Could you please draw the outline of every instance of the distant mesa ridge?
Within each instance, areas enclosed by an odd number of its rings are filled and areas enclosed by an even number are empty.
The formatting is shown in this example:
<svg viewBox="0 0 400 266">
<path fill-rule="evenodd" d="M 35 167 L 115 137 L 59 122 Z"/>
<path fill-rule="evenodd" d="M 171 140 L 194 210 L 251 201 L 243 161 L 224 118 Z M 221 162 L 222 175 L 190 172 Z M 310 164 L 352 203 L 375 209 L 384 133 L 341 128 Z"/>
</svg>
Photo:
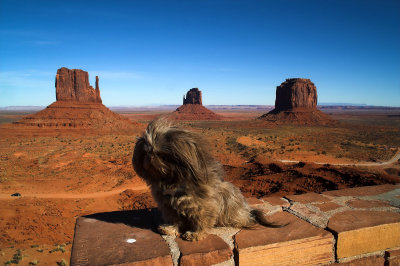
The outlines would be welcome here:
<svg viewBox="0 0 400 266">
<path fill-rule="evenodd" d="M 14 126 L 48 128 L 62 128 L 93 129 L 97 131 L 127 131 L 133 130 L 136 124 L 110 110 L 102 104 L 102 100 L 100 96 L 99 81 L 98 75 L 96 78 L 95 89 L 89 83 L 89 77 L 87 72 L 79 69 L 70 69 L 63 67 L 57 70 L 55 85 L 56 89 L 56 102 L 54 102 L 46 108 L 39 112 L 28 116 L 14 123 Z"/>
<path fill-rule="evenodd" d="M 291 78 L 285 80 L 281 85 L 277 86 L 276 91 L 275 108 L 271 111 L 258 118 L 268 122 L 276 123 L 305 124 L 319 124 L 323 125 L 337 123 L 331 117 L 317 109 L 317 89 L 313 82 L 309 79 L 301 78 Z"/>
</svg>

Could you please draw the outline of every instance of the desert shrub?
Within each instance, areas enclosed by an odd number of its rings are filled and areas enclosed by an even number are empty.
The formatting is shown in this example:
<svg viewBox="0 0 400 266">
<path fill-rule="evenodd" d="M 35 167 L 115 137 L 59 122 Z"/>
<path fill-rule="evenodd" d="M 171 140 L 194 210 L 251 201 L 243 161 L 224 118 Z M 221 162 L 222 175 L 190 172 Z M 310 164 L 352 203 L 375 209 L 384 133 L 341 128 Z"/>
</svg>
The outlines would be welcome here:
<svg viewBox="0 0 400 266">
<path fill-rule="evenodd" d="M 20 249 L 17 249 L 15 254 L 13 256 L 11 260 L 5 262 L 4 265 L 16 264 L 20 264 L 19 263 L 23 258 L 23 257 L 22 253 Z"/>
<path fill-rule="evenodd" d="M 248 148 L 246 146 L 242 144 L 237 142 L 235 137 L 228 137 L 226 141 L 226 144 L 235 152 L 242 152 Z"/>
<path fill-rule="evenodd" d="M 36 265 L 40 262 L 36 259 L 32 260 L 30 263 L 29 261 L 29 265 Z"/>
<path fill-rule="evenodd" d="M 58 245 L 57 243 L 56 248 L 53 249 L 48 252 L 51 253 L 56 252 L 58 251 L 62 251 L 60 252 L 65 253 L 65 244 Z"/>
<path fill-rule="evenodd" d="M 57 261 L 57 265 L 60 266 L 67 266 L 68 264 L 65 259 L 61 259 L 61 261 Z"/>
</svg>

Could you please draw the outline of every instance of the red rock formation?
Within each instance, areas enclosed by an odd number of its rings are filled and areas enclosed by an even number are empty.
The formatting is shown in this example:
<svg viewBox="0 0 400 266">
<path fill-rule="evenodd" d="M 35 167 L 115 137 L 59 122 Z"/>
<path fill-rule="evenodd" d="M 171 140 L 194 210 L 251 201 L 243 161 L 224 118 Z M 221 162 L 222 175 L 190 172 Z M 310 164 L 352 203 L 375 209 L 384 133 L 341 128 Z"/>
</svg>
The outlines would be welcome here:
<svg viewBox="0 0 400 266">
<path fill-rule="evenodd" d="M 193 88 L 187 92 L 186 97 L 184 95 L 183 101 L 183 105 L 178 108 L 174 112 L 169 115 L 169 117 L 175 120 L 220 120 L 223 118 L 216 114 L 202 105 L 202 92 L 197 88 Z"/>
<path fill-rule="evenodd" d="M 40 112 L 28 116 L 19 121 L 14 123 L 14 126 L 34 128 L 63 129 L 93 129 L 97 131 L 129 131 L 134 130 L 137 124 L 133 123 L 126 118 L 114 113 L 101 103 L 99 85 L 99 79 L 96 75 L 96 82 L 95 89 L 89 85 L 87 72 L 82 70 L 76 69 L 71 70 L 66 68 L 60 68 L 57 72 L 55 85 L 56 89 L 56 101 Z"/>
<path fill-rule="evenodd" d="M 56 86 L 56 97 L 57 101 L 89 102 L 102 103 L 98 82 L 98 78 L 96 75 L 96 89 L 93 88 L 89 83 L 88 73 L 85 71 L 77 69 L 69 69 L 64 67 L 57 70 L 55 86 Z"/>
<path fill-rule="evenodd" d="M 315 86 L 310 79 L 292 78 L 293 79 L 288 79 L 279 86 L 277 88 L 276 92 L 275 109 L 278 111 L 286 110 L 290 110 L 296 108 L 300 108 L 317 109 L 317 90 Z"/>
<path fill-rule="evenodd" d="M 258 118 L 268 122 L 277 123 L 304 124 L 311 125 L 318 124 L 322 125 L 333 124 L 336 122 L 326 114 L 317 109 L 317 91 L 316 86 L 312 83 L 310 79 L 296 78 L 288 79 L 276 88 L 276 92 L 275 109 L 266 114 L 265 114 Z"/>
<path fill-rule="evenodd" d="M 183 104 L 198 104 L 202 105 L 202 92 L 197 88 L 193 88 L 187 92 L 186 97 L 184 96 L 183 100 Z"/>
</svg>

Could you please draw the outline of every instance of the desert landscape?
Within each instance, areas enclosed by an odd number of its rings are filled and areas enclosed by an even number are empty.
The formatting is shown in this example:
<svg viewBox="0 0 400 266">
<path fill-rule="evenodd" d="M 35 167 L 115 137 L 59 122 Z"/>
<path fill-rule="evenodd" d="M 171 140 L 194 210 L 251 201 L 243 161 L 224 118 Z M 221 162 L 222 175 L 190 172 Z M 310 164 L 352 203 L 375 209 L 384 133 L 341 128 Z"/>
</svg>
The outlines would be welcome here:
<svg viewBox="0 0 400 266">
<path fill-rule="evenodd" d="M 93 265 L 122 264 L 203 265 L 307 264 L 334 264 L 338 263 L 384 265 L 400 263 L 400 121 L 400 0 L 364 1 L 247 1 L 243 0 L 139 1 L 56 1 L 0 0 L 0 265 Z M 222 166 L 225 180 L 239 188 L 251 208 L 262 208 L 265 220 L 286 227 L 268 228 L 259 218 L 259 228 L 213 228 L 205 241 L 186 241 L 181 237 L 166 236 L 159 233 L 160 213 L 148 186 L 133 169 L 132 158 L 135 145 L 150 122 L 158 118 L 167 119 L 176 125 L 203 137 L 210 152 Z M 245 212 L 252 218 L 262 214 L 256 211 Z M 148 148 L 147 155 L 151 155 L 156 149 Z M 190 190 L 182 184 L 184 194 Z"/>
<path fill-rule="evenodd" d="M 225 179 L 238 186 L 246 197 L 279 196 L 400 182 L 400 108 L 340 106 L 317 106 L 317 94 L 315 85 L 308 79 L 292 79 L 277 87 L 277 97 L 274 108 L 266 106 L 217 106 L 206 108 L 202 103 L 202 94 L 198 88 L 189 90 L 180 107 L 155 107 L 146 109 L 124 108 L 113 112 L 101 103 L 99 84 L 96 77 L 96 90 L 88 84 L 87 71 L 60 68 L 56 76 L 56 101 L 42 111 L 26 110 L 20 111 L 6 110 L 0 111 L 0 210 L 0 264 L 40 265 L 68 264 L 73 237 L 76 217 L 95 213 L 119 210 L 135 210 L 156 207 L 146 184 L 133 172 L 131 160 L 136 139 L 143 131 L 149 121 L 162 115 L 189 130 L 201 134 L 208 142 L 213 155 L 218 159 L 225 169 Z"/>
</svg>

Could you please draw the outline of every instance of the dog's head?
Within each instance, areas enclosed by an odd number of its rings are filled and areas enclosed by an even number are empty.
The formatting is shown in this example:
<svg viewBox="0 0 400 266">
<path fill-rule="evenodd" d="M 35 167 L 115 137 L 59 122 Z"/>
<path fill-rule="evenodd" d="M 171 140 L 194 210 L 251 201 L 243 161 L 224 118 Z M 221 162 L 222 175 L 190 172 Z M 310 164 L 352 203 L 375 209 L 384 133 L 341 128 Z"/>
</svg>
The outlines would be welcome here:
<svg viewBox="0 0 400 266">
<path fill-rule="evenodd" d="M 189 181 L 197 183 L 197 182 L 206 181 L 208 177 L 206 161 L 207 154 L 202 140 L 198 135 L 180 128 L 174 126 L 164 118 L 153 120 L 149 125 L 144 133 L 137 141 L 132 160 L 133 167 L 137 174 L 147 181 L 158 180 L 162 179 L 162 181 L 168 183 L 185 182 Z"/>
</svg>

